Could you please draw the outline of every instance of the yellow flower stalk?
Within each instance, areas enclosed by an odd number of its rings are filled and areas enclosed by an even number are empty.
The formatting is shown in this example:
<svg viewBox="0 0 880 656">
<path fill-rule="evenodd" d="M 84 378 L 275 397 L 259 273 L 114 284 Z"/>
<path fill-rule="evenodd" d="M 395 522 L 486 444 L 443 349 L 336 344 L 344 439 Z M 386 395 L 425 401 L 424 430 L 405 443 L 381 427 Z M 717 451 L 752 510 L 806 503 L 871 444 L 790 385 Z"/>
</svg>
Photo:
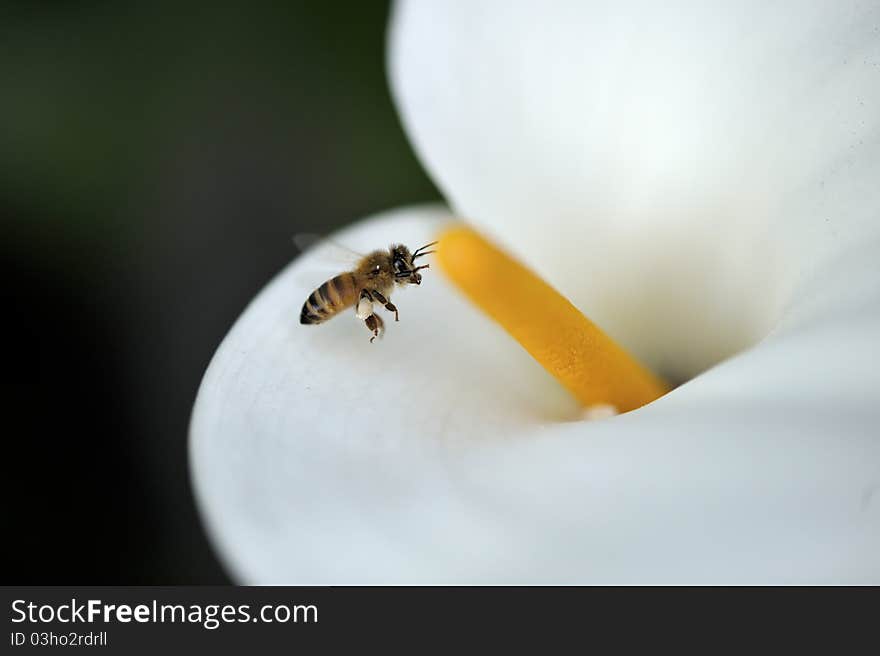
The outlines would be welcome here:
<svg viewBox="0 0 880 656">
<path fill-rule="evenodd" d="M 552 375 L 586 407 L 604 404 L 613 405 L 619 412 L 627 412 L 651 402 L 668 391 L 668 387 L 584 315 L 562 295 L 533 272 L 465 225 L 455 225 L 441 234 L 437 248 L 438 262 L 446 274 L 472 301 L 515 339 Z"/>
</svg>

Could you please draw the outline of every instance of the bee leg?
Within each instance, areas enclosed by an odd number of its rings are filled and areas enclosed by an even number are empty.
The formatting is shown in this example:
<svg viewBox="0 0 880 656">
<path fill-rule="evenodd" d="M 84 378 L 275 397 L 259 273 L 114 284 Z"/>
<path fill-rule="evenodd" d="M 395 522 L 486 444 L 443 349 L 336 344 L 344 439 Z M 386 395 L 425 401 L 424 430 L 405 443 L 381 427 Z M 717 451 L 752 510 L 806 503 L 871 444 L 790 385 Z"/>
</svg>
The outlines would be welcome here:
<svg viewBox="0 0 880 656">
<path fill-rule="evenodd" d="M 373 293 L 366 289 L 362 289 L 360 295 L 356 310 L 357 317 L 364 320 L 366 326 L 373 334 L 370 340 L 371 344 L 384 330 L 384 323 L 380 317 L 373 313 L 373 305 L 375 292 Z"/>
<path fill-rule="evenodd" d="M 384 323 L 381 318 L 374 314 L 372 314 L 364 320 L 366 327 L 374 334 L 370 339 L 370 343 L 384 331 Z"/>
<path fill-rule="evenodd" d="M 362 288 L 356 308 L 356 316 L 360 319 L 365 319 L 373 313 L 373 298 L 368 290 Z"/>
<path fill-rule="evenodd" d="M 373 291 L 372 294 L 375 299 L 379 302 L 383 304 L 387 311 L 394 312 L 395 316 L 395 321 L 399 321 L 399 316 L 397 308 L 387 299 L 381 294 L 379 292 Z"/>
</svg>

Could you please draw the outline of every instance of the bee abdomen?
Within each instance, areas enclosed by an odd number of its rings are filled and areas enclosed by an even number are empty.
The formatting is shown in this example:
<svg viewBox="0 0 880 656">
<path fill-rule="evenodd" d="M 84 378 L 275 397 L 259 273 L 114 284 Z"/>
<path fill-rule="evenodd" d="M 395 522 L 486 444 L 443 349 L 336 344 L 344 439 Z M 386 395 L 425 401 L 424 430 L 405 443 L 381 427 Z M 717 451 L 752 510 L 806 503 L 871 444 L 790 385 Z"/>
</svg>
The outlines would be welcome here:
<svg viewBox="0 0 880 656">
<path fill-rule="evenodd" d="M 312 292 L 302 307 L 300 319 L 301 324 L 315 324 L 328 320 L 343 310 L 354 305 L 358 297 L 354 276 L 350 273 L 343 273 L 325 282 Z"/>
</svg>

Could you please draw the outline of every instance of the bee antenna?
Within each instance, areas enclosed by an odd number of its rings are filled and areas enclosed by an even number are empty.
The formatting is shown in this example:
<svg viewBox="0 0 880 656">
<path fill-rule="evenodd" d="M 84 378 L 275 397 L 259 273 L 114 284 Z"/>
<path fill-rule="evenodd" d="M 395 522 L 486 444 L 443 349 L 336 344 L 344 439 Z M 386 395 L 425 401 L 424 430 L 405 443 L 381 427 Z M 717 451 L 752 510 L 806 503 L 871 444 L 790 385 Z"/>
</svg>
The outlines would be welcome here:
<svg viewBox="0 0 880 656">
<path fill-rule="evenodd" d="M 437 244 L 439 241 L 434 241 L 419 248 L 412 254 L 412 259 L 426 255 L 431 254 L 437 251 L 430 251 L 422 252 L 426 249 Z"/>
</svg>

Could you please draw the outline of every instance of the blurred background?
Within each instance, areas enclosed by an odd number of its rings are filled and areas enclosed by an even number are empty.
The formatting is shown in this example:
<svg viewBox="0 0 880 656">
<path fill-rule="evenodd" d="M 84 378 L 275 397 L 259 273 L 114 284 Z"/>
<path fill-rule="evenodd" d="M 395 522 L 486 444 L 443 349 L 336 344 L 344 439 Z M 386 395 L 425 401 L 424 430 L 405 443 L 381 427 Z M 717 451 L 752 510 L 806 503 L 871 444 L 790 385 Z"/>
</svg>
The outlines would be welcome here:
<svg viewBox="0 0 880 656">
<path fill-rule="evenodd" d="M 166 2 L 5 2 L 0 3 L 0 205 L 6 344 L 3 396 L 7 428 L 5 537 L 9 550 L 3 584 L 212 584 L 229 582 L 208 543 L 192 500 L 187 459 L 188 421 L 200 379 L 216 347 L 249 300 L 296 255 L 291 239 L 296 232 L 327 232 L 378 210 L 439 197 L 410 150 L 392 105 L 384 72 L 384 42 L 389 3 L 242 3 L 236 8 Z"/>
</svg>

